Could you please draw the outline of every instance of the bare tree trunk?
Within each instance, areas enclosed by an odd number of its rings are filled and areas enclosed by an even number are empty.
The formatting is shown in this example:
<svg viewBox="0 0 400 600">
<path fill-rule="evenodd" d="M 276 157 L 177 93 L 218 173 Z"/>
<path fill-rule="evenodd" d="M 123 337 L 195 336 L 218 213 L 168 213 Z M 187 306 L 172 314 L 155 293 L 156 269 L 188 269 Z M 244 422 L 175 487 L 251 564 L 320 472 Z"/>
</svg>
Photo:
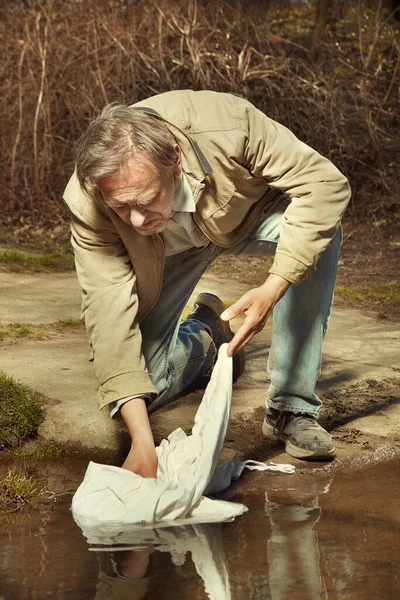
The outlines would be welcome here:
<svg viewBox="0 0 400 600">
<path fill-rule="evenodd" d="M 329 19 L 330 8 L 333 3 L 329 0 L 317 0 L 314 26 L 310 38 L 310 56 L 312 61 L 316 61 L 319 56 L 321 43 L 324 38 L 327 24 Z"/>
</svg>

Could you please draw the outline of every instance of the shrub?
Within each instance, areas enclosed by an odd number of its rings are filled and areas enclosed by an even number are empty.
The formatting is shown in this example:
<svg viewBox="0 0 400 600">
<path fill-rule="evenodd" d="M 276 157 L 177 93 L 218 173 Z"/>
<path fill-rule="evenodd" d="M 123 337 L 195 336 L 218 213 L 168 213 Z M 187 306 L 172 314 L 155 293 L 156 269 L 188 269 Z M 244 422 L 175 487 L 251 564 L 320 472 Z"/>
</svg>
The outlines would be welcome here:
<svg viewBox="0 0 400 600">
<path fill-rule="evenodd" d="M 2 38 L 5 59 L 1 75 L 2 93 L 0 109 L 3 124 L 1 141 L 2 217 L 12 222 L 53 224 L 67 219 L 67 212 L 60 199 L 64 187 L 73 169 L 75 144 L 94 115 L 108 102 L 118 100 L 131 103 L 163 91 L 186 88 L 219 90 L 245 96 L 270 116 L 288 126 L 303 140 L 331 159 L 350 178 L 354 194 L 352 209 L 354 214 L 361 215 L 395 210 L 399 187 L 399 171 L 397 167 L 399 118 L 398 114 L 399 48 L 396 38 L 398 26 L 389 11 L 389 3 L 358 0 L 333 3 L 324 38 L 315 43 L 315 7 L 308 3 L 293 7 L 291 2 L 224 0 L 102 0 L 56 0 L 26 1 L 2 3 Z"/>
<path fill-rule="evenodd" d="M 20 446 L 26 439 L 36 434 L 38 428 L 44 419 L 45 412 L 40 400 L 40 395 L 1 372 L 0 373 L 0 448 Z"/>
</svg>

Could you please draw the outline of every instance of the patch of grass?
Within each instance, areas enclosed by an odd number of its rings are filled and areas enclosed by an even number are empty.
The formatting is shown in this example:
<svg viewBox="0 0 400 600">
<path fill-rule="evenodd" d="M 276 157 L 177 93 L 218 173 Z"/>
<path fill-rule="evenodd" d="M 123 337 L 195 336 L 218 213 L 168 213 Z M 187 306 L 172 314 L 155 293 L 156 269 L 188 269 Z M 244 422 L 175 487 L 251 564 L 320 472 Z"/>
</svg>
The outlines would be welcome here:
<svg viewBox="0 0 400 600">
<path fill-rule="evenodd" d="M 393 306 L 400 303 L 400 283 L 396 282 L 392 282 L 390 283 L 372 283 L 368 286 L 359 287 L 341 286 L 337 286 L 335 289 L 335 293 L 353 305 L 363 302 L 368 301 L 375 304 L 389 304 Z"/>
<path fill-rule="evenodd" d="M 34 505 L 45 497 L 46 491 L 37 487 L 37 483 L 33 478 L 14 468 L 9 470 L 6 476 L 0 476 L 0 502 L 2 509 L 16 509 L 21 508 L 26 505 Z"/>
<path fill-rule="evenodd" d="M 42 405 L 40 395 L 36 392 L 23 385 L 0 371 L 0 448 L 9 447 L 20 447 L 26 439 L 36 434 L 38 428 L 43 421 L 45 416 L 45 411 Z"/>
<path fill-rule="evenodd" d="M 29 254 L 15 250 L 8 250 L 0 252 L 0 263 L 12 270 L 17 272 L 22 271 L 36 272 L 51 271 L 59 271 L 70 270 L 74 268 L 74 259 L 72 255 L 65 254 L 58 252 L 51 252 L 44 254 Z"/>
<path fill-rule="evenodd" d="M 32 333 L 32 329 L 28 326 L 18 323 L 14 323 L 5 326 L 0 329 L 0 340 L 7 336 L 8 337 L 15 337 L 17 338 L 22 337 L 26 337 Z"/>
<path fill-rule="evenodd" d="M 44 443 L 37 447 L 35 450 L 31 451 L 24 449 L 18 453 L 18 457 L 24 459 L 32 459 L 35 461 L 43 461 L 50 460 L 55 458 L 59 458 L 61 455 L 66 453 L 66 449 L 63 444 L 56 442 L 47 442 L 49 443 Z"/>
<path fill-rule="evenodd" d="M 45 339 L 50 336 L 40 327 L 26 324 L 16 323 L 9 324 L 0 326 L 0 340 L 7 338 L 11 338 L 15 339 L 24 338 Z"/>
<path fill-rule="evenodd" d="M 65 319 L 61 319 L 52 325 L 56 330 L 61 331 L 69 329 L 73 329 L 84 326 L 81 320 L 71 318 L 67 318 Z"/>
<path fill-rule="evenodd" d="M 76 330 L 79 328 L 84 328 L 83 324 L 79 319 L 67 318 L 65 319 L 60 319 L 54 323 L 39 325 L 34 325 L 18 323 L 14 323 L 3 325 L 0 324 L 0 341 L 6 338 L 13 339 L 29 339 L 42 340 L 51 338 L 53 336 L 66 331 Z"/>
</svg>

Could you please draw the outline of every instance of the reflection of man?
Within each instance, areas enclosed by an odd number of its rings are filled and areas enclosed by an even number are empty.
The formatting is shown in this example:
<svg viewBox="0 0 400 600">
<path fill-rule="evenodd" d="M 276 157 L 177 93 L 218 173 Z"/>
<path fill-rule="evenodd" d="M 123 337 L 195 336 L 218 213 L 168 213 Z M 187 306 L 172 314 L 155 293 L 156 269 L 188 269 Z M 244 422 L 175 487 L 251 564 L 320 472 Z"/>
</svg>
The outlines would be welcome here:
<svg viewBox="0 0 400 600">
<path fill-rule="evenodd" d="M 145 597 L 148 591 L 149 579 L 146 575 L 150 560 L 150 555 L 155 549 L 150 545 L 139 550 L 118 551 L 113 554 L 109 552 L 99 552 L 98 556 L 100 564 L 99 579 L 96 588 L 96 600 L 102 600 L 106 598 L 112 598 L 120 600 L 139 600 Z"/>
<path fill-rule="evenodd" d="M 96 600 L 107 598 L 138 600 L 147 596 L 165 598 L 176 598 L 176 590 L 184 597 L 203 598 L 203 590 L 209 598 L 217 600 L 231 600 L 231 593 L 222 539 L 221 524 L 199 524 L 167 528 L 134 530 L 126 529 L 115 523 L 115 531 L 107 530 L 107 544 L 122 544 L 133 549 L 127 550 L 111 546 L 106 548 L 100 532 L 98 540 L 93 528 L 88 535 L 89 543 L 96 543 L 101 540 L 102 551 L 97 553 L 100 567 L 98 583 L 96 589 Z M 151 540 L 155 544 L 143 543 L 143 539 Z M 160 553 L 164 553 L 167 560 L 160 559 Z M 153 562 L 152 556 L 153 551 L 158 554 Z"/>
<path fill-rule="evenodd" d="M 327 598 L 326 587 L 320 569 L 320 557 L 318 535 L 314 528 L 321 516 L 321 510 L 319 506 L 319 494 L 327 493 L 330 486 L 331 480 L 316 480 L 305 489 L 293 489 L 282 494 L 276 492 L 266 493 L 265 511 L 269 515 L 271 526 L 271 532 L 268 542 L 269 583 L 272 600 L 288 600 L 296 597 L 299 591 L 309 600 L 321 600 Z"/>
<path fill-rule="evenodd" d="M 157 460 L 147 414 L 208 380 L 220 343 L 230 341 L 228 353 L 234 356 L 234 379 L 241 375 L 244 365 L 243 348 L 264 325 L 274 305 L 273 335 L 268 367 L 272 383 L 268 389 L 263 433 L 284 439 L 288 453 L 301 459 L 330 459 L 335 455 L 330 436 L 316 421 L 321 402 L 314 391 L 320 368 L 321 346 L 329 315 L 341 235 L 339 221 L 350 196 L 346 178 L 326 159 L 298 140 L 289 130 L 271 120 L 245 100 L 231 95 L 208 92 L 179 91 L 161 94 L 132 107 L 110 106 L 90 125 L 79 146 L 76 171 L 63 195 L 72 212 L 72 241 L 75 252 L 78 277 L 83 290 L 83 316 L 89 334 L 99 383 L 101 407 L 108 405 L 113 416 L 120 412 L 132 436 L 132 448 L 123 466 L 145 476 L 156 476 Z M 275 254 L 274 261 L 265 283 L 250 290 L 226 311 L 218 297 L 203 293 L 197 300 L 195 309 L 180 326 L 178 321 L 193 289 L 208 265 L 220 254 Z M 232 340 L 228 320 L 243 313 L 246 320 Z"/>
</svg>

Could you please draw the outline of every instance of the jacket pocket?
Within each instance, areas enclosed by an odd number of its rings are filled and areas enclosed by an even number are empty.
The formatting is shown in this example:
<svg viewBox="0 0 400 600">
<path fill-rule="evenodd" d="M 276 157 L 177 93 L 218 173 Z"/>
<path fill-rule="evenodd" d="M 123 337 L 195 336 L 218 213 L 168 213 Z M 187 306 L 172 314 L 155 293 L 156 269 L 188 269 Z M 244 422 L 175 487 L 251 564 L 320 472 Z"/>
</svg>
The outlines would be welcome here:
<svg viewBox="0 0 400 600">
<path fill-rule="evenodd" d="M 226 180 L 221 183 L 216 183 L 215 179 L 212 179 L 206 187 L 197 205 L 197 209 L 201 214 L 203 220 L 211 218 L 214 214 L 228 205 L 235 193 L 235 187 L 232 181 Z"/>
</svg>

